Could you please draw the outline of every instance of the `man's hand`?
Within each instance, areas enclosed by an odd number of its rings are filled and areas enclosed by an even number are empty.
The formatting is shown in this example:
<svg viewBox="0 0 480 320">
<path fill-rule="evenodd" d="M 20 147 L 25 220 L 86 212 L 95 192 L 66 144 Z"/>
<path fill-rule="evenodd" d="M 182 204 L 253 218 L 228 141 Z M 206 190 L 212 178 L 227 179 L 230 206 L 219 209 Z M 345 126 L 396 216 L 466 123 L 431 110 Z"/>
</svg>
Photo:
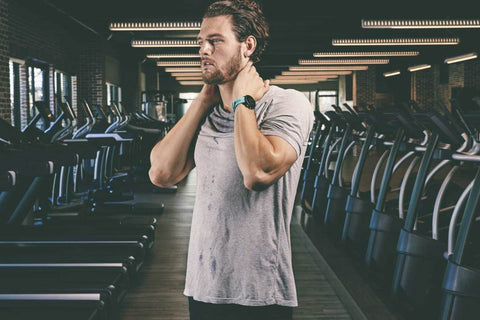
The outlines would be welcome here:
<svg viewBox="0 0 480 320">
<path fill-rule="evenodd" d="M 205 84 L 202 89 L 197 98 L 205 108 L 208 108 L 219 103 L 221 99 L 220 100 L 220 96 L 218 88 L 216 85 L 206 84 Z"/>
<path fill-rule="evenodd" d="M 265 80 L 265 81 L 261 78 L 253 65 L 253 62 L 249 61 L 245 67 L 239 72 L 235 80 L 232 93 L 233 93 L 232 98 L 236 99 L 246 95 L 251 95 L 256 102 L 268 91 L 269 87 L 269 80 Z"/>
</svg>

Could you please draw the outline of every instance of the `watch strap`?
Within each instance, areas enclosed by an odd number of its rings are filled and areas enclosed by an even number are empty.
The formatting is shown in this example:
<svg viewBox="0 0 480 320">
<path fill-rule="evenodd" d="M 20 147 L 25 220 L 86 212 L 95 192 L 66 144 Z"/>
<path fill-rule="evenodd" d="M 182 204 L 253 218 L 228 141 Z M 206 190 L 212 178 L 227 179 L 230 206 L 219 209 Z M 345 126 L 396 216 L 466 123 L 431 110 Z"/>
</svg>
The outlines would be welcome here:
<svg viewBox="0 0 480 320">
<path fill-rule="evenodd" d="M 235 113 L 236 107 L 240 104 L 241 104 L 245 103 L 246 99 L 245 96 L 241 96 L 243 97 L 238 98 L 233 101 L 232 106 L 233 113 Z"/>
</svg>

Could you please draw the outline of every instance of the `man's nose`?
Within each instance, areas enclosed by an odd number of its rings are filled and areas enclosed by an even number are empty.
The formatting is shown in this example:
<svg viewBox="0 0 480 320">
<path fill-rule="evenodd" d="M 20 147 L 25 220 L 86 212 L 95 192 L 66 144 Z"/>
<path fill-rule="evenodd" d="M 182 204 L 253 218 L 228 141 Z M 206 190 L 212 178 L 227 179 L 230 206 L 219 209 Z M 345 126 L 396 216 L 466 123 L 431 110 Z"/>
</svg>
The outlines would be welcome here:
<svg viewBox="0 0 480 320">
<path fill-rule="evenodd" d="M 199 54 L 200 52 L 200 56 L 206 55 L 210 55 L 212 52 L 212 46 L 207 42 L 209 41 L 205 41 L 200 45 Z"/>
</svg>

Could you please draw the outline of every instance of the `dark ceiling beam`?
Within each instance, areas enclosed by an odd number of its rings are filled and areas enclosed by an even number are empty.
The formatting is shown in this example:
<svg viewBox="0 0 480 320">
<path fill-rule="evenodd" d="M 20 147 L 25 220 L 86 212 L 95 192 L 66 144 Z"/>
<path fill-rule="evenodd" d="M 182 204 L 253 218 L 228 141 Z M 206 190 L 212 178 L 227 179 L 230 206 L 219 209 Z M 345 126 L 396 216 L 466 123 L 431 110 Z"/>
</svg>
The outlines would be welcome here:
<svg viewBox="0 0 480 320">
<path fill-rule="evenodd" d="M 77 24 L 89 31 L 100 37 L 102 37 L 102 35 L 94 29 L 89 26 L 76 18 L 67 12 L 53 4 L 50 1 L 46 0 L 42 0 L 46 5 L 52 8 L 58 12 L 64 15 L 68 18 L 73 21 Z"/>
</svg>

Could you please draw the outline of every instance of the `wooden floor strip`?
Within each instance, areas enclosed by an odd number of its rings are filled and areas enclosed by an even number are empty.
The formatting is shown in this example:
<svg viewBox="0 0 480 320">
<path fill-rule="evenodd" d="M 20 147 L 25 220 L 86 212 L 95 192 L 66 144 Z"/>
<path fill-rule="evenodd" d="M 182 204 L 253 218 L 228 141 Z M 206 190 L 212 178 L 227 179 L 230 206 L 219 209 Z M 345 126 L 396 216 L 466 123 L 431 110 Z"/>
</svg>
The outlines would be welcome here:
<svg viewBox="0 0 480 320">
<path fill-rule="evenodd" d="M 186 267 L 186 262 L 191 220 L 195 196 L 196 176 L 194 170 L 179 186 L 177 192 L 164 194 L 151 192 L 151 187 L 140 188 L 136 193 L 136 201 L 165 204 L 165 212 L 157 217 L 158 223 L 156 231 L 156 239 L 152 254 L 142 270 L 138 280 L 129 291 L 121 308 L 120 320 L 185 320 L 189 319 L 187 300 L 183 295 Z M 365 319 L 365 317 L 310 241 L 295 218 L 292 224 L 292 243 L 293 259 L 299 303 L 299 307 L 294 309 L 294 320 L 323 319 Z"/>
<path fill-rule="evenodd" d="M 294 218 L 292 219 L 291 230 L 292 251 L 295 277 L 299 298 L 299 308 L 297 308 L 294 319 L 353 319 L 363 320 L 367 319 L 333 271 L 306 234 L 296 218 L 300 213 L 301 208 L 296 207 L 294 211 Z"/>
</svg>

